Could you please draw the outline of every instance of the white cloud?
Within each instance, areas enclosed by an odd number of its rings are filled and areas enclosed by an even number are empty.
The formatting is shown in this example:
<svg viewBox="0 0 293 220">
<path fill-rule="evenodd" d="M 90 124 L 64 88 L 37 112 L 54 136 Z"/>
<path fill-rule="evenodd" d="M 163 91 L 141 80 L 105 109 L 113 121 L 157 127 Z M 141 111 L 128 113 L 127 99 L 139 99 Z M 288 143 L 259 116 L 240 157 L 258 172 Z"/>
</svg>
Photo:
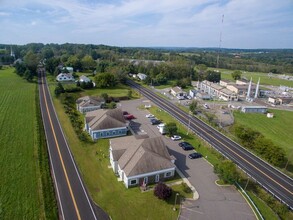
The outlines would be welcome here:
<svg viewBox="0 0 293 220">
<path fill-rule="evenodd" d="M 216 0 L 139 0 L 99 1 L 63 0 L 53 0 L 49 1 L 37 0 L 2 0 L 1 8 L 6 9 L 0 15 L 6 18 L 5 22 L 10 25 L 27 22 L 33 26 L 43 23 L 36 35 L 41 40 L 46 39 L 53 33 L 46 30 L 46 26 L 60 33 L 66 30 L 75 35 L 67 35 L 67 41 L 73 41 L 87 43 L 102 43 L 109 42 L 116 45 L 167 46 L 217 46 L 219 41 L 219 34 L 222 28 L 224 47 L 257 47 L 257 43 L 268 48 L 274 40 L 281 37 L 277 34 L 281 32 L 288 47 L 293 47 L 293 43 L 288 40 L 292 34 L 293 24 L 288 21 L 293 20 L 293 6 L 292 1 L 288 0 L 277 1 L 273 0 L 249 0 L 245 1 L 237 0 L 224 1 Z M 64 35 L 58 39 L 54 34 L 54 40 L 64 41 Z M 223 26 L 221 22 L 222 14 L 225 14 Z M 4 21 L 0 21 L 1 27 Z M 278 48 L 277 44 L 272 46 Z"/>
</svg>

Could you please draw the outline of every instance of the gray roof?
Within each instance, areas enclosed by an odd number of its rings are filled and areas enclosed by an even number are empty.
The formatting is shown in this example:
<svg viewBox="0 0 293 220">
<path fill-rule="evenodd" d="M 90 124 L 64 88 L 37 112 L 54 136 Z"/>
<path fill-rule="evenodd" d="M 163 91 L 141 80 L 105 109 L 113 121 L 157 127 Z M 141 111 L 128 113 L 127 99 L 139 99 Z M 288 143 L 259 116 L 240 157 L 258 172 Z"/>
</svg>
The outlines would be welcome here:
<svg viewBox="0 0 293 220">
<path fill-rule="evenodd" d="M 99 109 L 94 111 L 88 112 L 86 114 L 86 122 L 92 130 L 110 129 L 112 128 L 125 127 L 127 126 L 121 109 L 113 109 L 109 110 L 103 109 Z"/>
<path fill-rule="evenodd" d="M 171 162 L 171 158 L 169 154 L 166 146 L 161 137 L 150 138 L 144 139 L 136 139 L 133 137 L 124 137 L 122 138 L 111 139 L 111 145 L 112 149 L 113 157 L 119 158 L 118 163 L 121 169 L 125 172 L 126 176 L 133 176 L 146 173 L 153 172 L 161 170 L 175 167 L 175 165 Z M 122 150 L 125 150 L 123 154 L 121 155 Z"/>
<path fill-rule="evenodd" d="M 81 107 L 98 106 L 99 106 L 104 103 L 105 103 L 105 100 L 103 98 L 99 97 L 83 96 L 85 97 L 82 97 L 78 99 L 77 99 L 76 103 Z"/>
</svg>

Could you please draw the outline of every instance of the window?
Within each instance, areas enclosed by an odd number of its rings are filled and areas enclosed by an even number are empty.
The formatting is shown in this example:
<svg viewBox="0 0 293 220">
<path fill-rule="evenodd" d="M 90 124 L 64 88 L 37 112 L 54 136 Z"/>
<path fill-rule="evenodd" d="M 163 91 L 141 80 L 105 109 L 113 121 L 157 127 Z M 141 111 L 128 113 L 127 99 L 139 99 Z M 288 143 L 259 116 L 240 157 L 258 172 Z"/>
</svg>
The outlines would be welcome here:
<svg viewBox="0 0 293 220">
<path fill-rule="evenodd" d="M 166 174 L 165 172 L 165 177 L 170 177 L 172 174 L 172 172 L 167 172 Z"/>
<path fill-rule="evenodd" d="M 130 185 L 134 185 L 137 184 L 137 179 L 132 179 L 134 180 L 130 180 Z"/>
<path fill-rule="evenodd" d="M 148 182 L 148 177 L 144 177 L 143 183 L 144 182 L 146 185 Z"/>
<path fill-rule="evenodd" d="M 158 173 L 155 177 L 155 182 L 159 182 L 160 178 L 160 175 Z"/>
</svg>

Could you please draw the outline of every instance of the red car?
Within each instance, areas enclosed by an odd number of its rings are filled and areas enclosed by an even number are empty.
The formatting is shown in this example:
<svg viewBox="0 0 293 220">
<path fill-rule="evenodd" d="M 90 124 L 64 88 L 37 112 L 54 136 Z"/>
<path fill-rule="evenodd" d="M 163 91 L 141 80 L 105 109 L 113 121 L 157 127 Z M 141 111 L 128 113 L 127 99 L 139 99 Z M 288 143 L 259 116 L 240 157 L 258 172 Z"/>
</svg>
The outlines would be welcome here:
<svg viewBox="0 0 293 220">
<path fill-rule="evenodd" d="M 126 115 L 124 115 L 125 119 L 130 120 L 135 119 L 134 115 L 130 114 Z"/>
</svg>

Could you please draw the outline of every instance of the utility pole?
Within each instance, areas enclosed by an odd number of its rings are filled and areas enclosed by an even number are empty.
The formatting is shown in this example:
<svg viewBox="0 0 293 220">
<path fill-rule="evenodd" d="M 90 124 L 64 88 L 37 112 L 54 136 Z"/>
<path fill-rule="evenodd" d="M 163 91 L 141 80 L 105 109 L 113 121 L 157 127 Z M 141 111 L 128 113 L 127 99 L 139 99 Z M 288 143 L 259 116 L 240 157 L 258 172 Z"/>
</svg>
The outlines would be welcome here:
<svg viewBox="0 0 293 220">
<path fill-rule="evenodd" d="M 217 59 L 216 67 L 218 70 L 219 64 L 219 57 L 221 48 L 222 36 L 222 29 L 224 18 L 224 13 L 222 16 L 222 20 L 220 33 L 219 46 L 218 50 Z"/>
</svg>

